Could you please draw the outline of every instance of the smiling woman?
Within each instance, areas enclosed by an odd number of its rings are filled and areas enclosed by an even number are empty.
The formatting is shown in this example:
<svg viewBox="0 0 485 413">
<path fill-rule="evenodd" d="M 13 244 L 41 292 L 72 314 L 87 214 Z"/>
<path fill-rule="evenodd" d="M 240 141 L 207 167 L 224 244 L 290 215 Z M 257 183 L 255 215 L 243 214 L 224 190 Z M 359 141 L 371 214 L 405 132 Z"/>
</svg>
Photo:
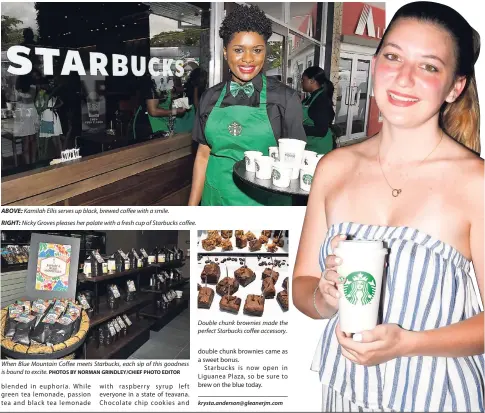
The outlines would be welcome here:
<svg viewBox="0 0 485 413">
<path fill-rule="evenodd" d="M 265 62 L 268 40 L 272 34 L 272 23 L 257 6 L 248 6 L 236 4 L 233 11 L 227 15 L 222 24 L 219 33 L 224 45 L 224 57 L 227 61 L 231 75 L 231 80 L 219 84 L 207 90 L 202 96 L 192 135 L 194 140 L 199 143 L 193 174 L 189 205 L 232 205 L 236 206 L 255 205 L 291 205 L 291 197 L 274 194 L 237 183 L 233 179 L 233 170 L 234 164 L 244 158 L 244 151 L 259 151 L 268 156 L 269 146 L 276 146 L 279 138 L 307 139 L 302 124 L 301 106 L 296 92 L 274 78 L 267 78 L 261 73 Z"/>
<path fill-rule="evenodd" d="M 479 150 L 479 112 L 475 84 L 474 66 L 479 54 L 479 36 L 459 13 L 446 6 L 431 2 L 415 2 L 403 6 L 393 17 L 378 48 L 372 64 L 375 98 L 383 117 L 382 131 L 364 142 L 332 151 L 319 161 L 312 185 L 293 276 L 293 300 L 296 307 L 310 318 L 324 318 L 323 333 L 311 368 L 319 373 L 323 388 L 323 411 L 484 411 L 484 322 L 482 306 L 484 295 L 484 164 L 475 152 Z M 372 328 L 360 326 L 358 331 L 341 331 L 339 309 L 351 307 L 359 315 L 369 303 L 357 302 L 348 287 L 352 276 L 346 269 L 353 265 L 366 272 L 365 258 L 337 256 L 346 239 L 360 241 L 359 248 L 377 241 L 383 242 L 388 251 L 387 263 L 376 271 L 385 273 L 381 296 L 368 294 L 368 299 L 379 306 L 379 324 Z"/>
</svg>

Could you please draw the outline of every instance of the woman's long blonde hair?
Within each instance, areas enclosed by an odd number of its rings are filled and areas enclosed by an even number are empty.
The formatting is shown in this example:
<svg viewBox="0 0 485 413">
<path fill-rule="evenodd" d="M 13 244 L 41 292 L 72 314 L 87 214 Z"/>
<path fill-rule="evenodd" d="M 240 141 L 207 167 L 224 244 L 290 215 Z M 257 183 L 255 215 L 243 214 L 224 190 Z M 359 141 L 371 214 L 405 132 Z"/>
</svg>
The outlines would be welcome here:
<svg viewBox="0 0 485 413">
<path fill-rule="evenodd" d="M 480 36 L 456 10 L 442 4 L 424 1 L 419 1 L 404 5 L 395 14 L 386 30 L 376 51 L 377 56 L 387 36 L 398 19 L 414 19 L 435 24 L 447 31 L 453 39 L 455 45 L 454 49 L 456 58 L 455 78 L 465 76 L 466 80 L 466 85 L 460 96 L 452 103 L 444 102 L 440 110 L 439 123 L 441 128 L 450 136 L 473 151 L 480 153 L 480 113 L 474 68 L 475 63 L 478 58 L 480 50 Z"/>
</svg>

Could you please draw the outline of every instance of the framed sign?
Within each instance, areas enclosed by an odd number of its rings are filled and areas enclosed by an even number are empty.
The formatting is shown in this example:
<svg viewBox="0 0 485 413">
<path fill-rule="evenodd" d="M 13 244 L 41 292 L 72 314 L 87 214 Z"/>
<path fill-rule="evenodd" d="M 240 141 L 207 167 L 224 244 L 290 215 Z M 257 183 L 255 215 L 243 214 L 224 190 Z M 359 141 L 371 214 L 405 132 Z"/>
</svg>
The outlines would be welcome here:
<svg viewBox="0 0 485 413">
<path fill-rule="evenodd" d="M 26 293 L 28 299 L 32 299 L 43 298 L 41 299 L 65 298 L 74 299 L 76 288 L 79 259 L 80 243 L 80 239 L 53 235 L 32 233 L 26 285 Z"/>
</svg>

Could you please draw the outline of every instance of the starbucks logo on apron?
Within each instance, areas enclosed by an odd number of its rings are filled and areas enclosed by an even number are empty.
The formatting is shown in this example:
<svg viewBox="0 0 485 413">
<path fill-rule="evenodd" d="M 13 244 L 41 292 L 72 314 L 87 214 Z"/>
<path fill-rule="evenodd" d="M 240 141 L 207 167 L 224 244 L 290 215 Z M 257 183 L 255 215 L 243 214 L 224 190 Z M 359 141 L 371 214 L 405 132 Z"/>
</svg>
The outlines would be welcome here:
<svg viewBox="0 0 485 413">
<path fill-rule="evenodd" d="M 365 305 L 371 302 L 371 301 L 375 295 L 376 287 L 376 283 L 374 277 L 370 274 L 366 272 L 353 272 L 347 277 L 343 287 L 345 297 L 350 303 L 354 304 Z"/>
<path fill-rule="evenodd" d="M 308 185 L 311 185 L 313 176 L 309 174 L 304 174 L 302 180 L 303 178 L 303 182 Z"/>
<path fill-rule="evenodd" d="M 234 121 L 230 125 L 229 123 L 228 129 L 229 133 L 233 136 L 237 136 L 241 135 L 242 131 L 242 126 L 238 123 Z"/>
<path fill-rule="evenodd" d="M 279 180 L 281 177 L 281 175 L 279 171 L 275 169 L 273 169 L 272 174 L 272 178 L 275 180 Z"/>
</svg>

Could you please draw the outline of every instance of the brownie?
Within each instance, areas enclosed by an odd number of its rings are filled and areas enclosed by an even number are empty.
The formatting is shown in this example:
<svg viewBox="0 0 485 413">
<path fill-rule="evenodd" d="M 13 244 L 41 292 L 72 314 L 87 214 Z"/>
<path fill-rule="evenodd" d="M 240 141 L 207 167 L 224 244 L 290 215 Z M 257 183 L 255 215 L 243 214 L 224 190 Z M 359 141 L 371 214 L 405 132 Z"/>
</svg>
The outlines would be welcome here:
<svg viewBox="0 0 485 413">
<path fill-rule="evenodd" d="M 275 243 L 280 247 L 283 248 L 285 243 L 284 244 L 284 240 L 283 238 L 279 238 Z"/>
<path fill-rule="evenodd" d="M 284 312 L 288 311 L 289 305 L 288 297 L 288 293 L 286 290 L 282 290 L 277 294 L 277 298 L 276 299 L 279 304 L 281 308 Z"/>
<path fill-rule="evenodd" d="M 213 241 L 216 247 L 217 247 L 221 246 L 222 238 L 218 231 L 214 230 L 209 230 L 208 233 L 207 239 Z"/>
<path fill-rule="evenodd" d="M 256 279 L 256 275 L 250 268 L 246 267 L 241 267 L 234 272 L 234 276 L 241 286 L 245 287 Z"/>
<path fill-rule="evenodd" d="M 285 290 L 288 290 L 288 277 L 286 277 L 283 281 L 282 286 Z"/>
<path fill-rule="evenodd" d="M 274 298 L 276 293 L 273 279 L 270 277 L 268 277 L 263 279 L 262 286 L 262 293 L 265 298 L 268 299 Z"/>
<path fill-rule="evenodd" d="M 221 234 L 222 238 L 223 238 L 227 239 L 232 237 L 233 233 L 233 231 L 231 230 L 221 230 Z"/>
<path fill-rule="evenodd" d="M 277 251 L 278 250 L 278 246 L 277 245 L 273 243 L 274 244 L 269 244 L 268 242 L 267 247 L 267 251 L 273 253 Z"/>
<path fill-rule="evenodd" d="M 208 233 L 207 235 L 207 239 L 214 239 L 218 237 L 219 236 L 219 232 L 216 230 L 208 230 L 207 233 Z"/>
<path fill-rule="evenodd" d="M 249 242 L 249 249 L 251 252 L 258 251 L 261 249 L 262 245 L 261 241 L 257 239 L 255 239 Z"/>
<path fill-rule="evenodd" d="M 271 236 L 272 230 L 263 230 L 262 233 L 262 235 L 266 236 L 268 238 L 272 237 Z"/>
<path fill-rule="evenodd" d="M 234 314 L 238 314 L 242 300 L 239 298 L 232 295 L 226 295 L 221 298 L 219 306 L 221 311 L 229 312 L 230 313 Z"/>
<path fill-rule="evenodd" d="M 250 231 L 248 231 L 245 235 L 248 240 L 248 241 L 252 241 L 252 240 L 256 239 L 256 236 Z"/>
<path fill-rule="evenodd" d="M 222 278 L 217 285 L 216 290 L 217 293 L 222 296 L 226 295 L 230 293 L 231 295 L 238 291 L 239 287 L 239 282 L 235 278 L 227 277 Z"/>
<path fill-rule="evenodd" d="M 231 240 L 229 239 L 223 239 L 221 243 L 222 250 L 225 251 L 231 251 L 233 250 L 233 246 Z"/>
<path fill-rule="evenodd" d="M 277 283 L 279 277 L 279 273 L 275 271 L 270 268 L 266 268 L 263 272 L 262 274 L 262 278 L 263 280 L 266 278 L 270 277 L 273 279 L 273 283 L 276 284 L 276 281 Z"/>
<path fill-rule="evenodd" d="M 243 235 L 244 235 L 244 230 L 235 230 L 235 236 L 237 237 Z"/>
<path fill-rule="evenodd" d="M 216 245 L 215 241 L 212 239 L 204 239 L 206 240 L 202 240 L 202 248 L 207 251 L 211 251 L 215 249 Z"/>
<path fill-rule="evenodd" d="M 265 299 L 262 295 L 257 295 L 249 294 L 246 299 L 243 311 L 244 314 L 252 316 L 262 316 L 262 315 L 264 311 L 264 305 Z"/>
<path fill-rule="evenodd" d="M 218 264 L 216 263 L 210 263 L 205 265 L 203 270 L 201 274 L 201 278 L 203 282 L 206 282 L 210 284 L 217 284 L 219 280 L 220 276 L 220 268 Z"/>
<path fill-rule="evenodd" d="M 215 294 L 213 289 L 208 287 L 201 287 L 198 294 L 198 308 L 210 309 Z"/>
<path fill-rule="evenodd" d="M 248 242 L 248 241 L 245 235 L 240 236 L 236 237 L 236 247 L 241 249 L 246 247 Z"/>
<path fill-rule="evenodd" d="M 262 244 L 266 244 L 268 241 L 269 240 L 267 236 L 263 235 L 262 234 L 259 238 L 259 240 L 261 243 Z"/>
</svg>

